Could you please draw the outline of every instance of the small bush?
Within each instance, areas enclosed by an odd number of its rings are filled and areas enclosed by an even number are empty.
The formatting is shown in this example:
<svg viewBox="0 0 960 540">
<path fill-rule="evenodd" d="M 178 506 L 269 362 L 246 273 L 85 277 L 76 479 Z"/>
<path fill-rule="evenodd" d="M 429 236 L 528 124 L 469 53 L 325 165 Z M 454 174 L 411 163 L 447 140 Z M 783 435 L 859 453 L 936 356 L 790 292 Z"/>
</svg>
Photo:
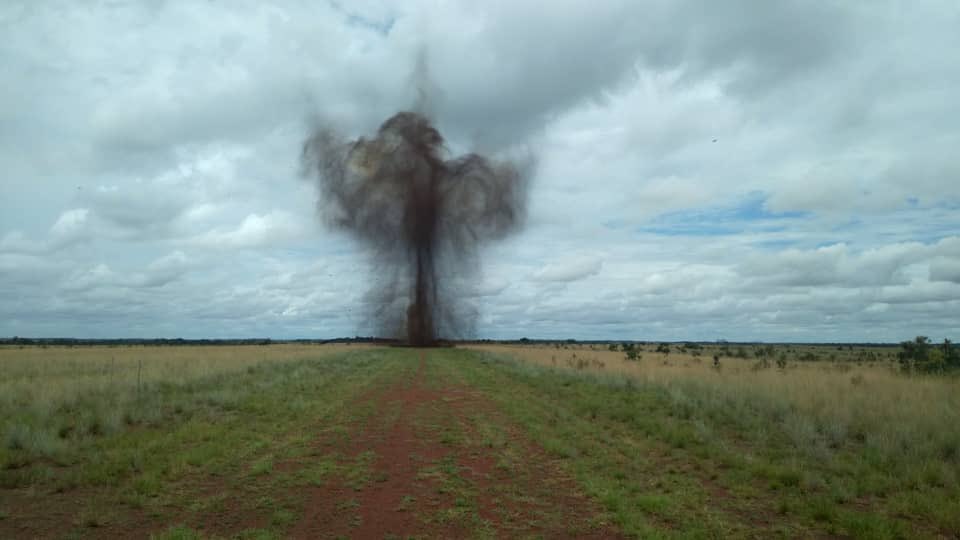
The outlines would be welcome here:
<svg viewBox="0 0 960 540">
<path fill-rule="evenodd" d="M 941 374 L 960 370 L 960 353 L 949 339 L 945 339 L 943 344 L 939 346 L 933 345 L 927 336 L 917 336 L 914 340 L 901 342 L 902 350 L 897 354 L 901 370 L 908 373 L 914 372 L 932 374 Z"/>
<path fill-rule="evenodd" d="M 56 434 L 29 426 L 21 424 L 13 424 L 6 433 L 4 443 L 9 450 L 22 451 L 32 456 L 39 457 L 52 457 L 58 454 L 63 448 L 63 443 Z"/>
</svg>

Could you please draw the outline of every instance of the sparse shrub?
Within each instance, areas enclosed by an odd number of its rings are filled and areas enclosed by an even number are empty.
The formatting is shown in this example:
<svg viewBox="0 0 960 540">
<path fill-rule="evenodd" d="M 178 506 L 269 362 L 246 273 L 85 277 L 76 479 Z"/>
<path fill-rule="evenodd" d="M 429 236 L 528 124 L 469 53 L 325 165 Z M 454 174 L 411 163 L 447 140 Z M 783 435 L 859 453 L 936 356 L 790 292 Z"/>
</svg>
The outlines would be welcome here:
<svg viewBox="0 0 960 540">
<path fill-rule="evenodd" d="M 960 351 L 958 351 L 958 347 L 954 345 L 949 339 L 944 339 L 941 349 L 945 362 L 949 369 L 956 369 L 960 368 Z"/>
<path fill-rule="evenodd" d="M 766 345 L 761 348 L 765 357 L 769 358 L 773 358 L 776 354 L 776 348 L 772 345 Z"/>
<path fill-rule="evenodd" d="M 753 364 L 752 371 L 756 371 L 764 369 L 769 369 L 770 365 L 769 361 L 765 357 Z"/>
<path fill-rule="evenodd" d="M 39 457 L 53 457 L 63 449 L 63 443 L 56 435 L 48 431 L 17 423 L 9 427 L 5 435 L 4 443 L 7 449 L 17 451 L 22 451 L 32 456 Z"/>
<path fill-rule="evenodd" d="M 943 344 L 935 347 L 927 336 L 917 336 L 914 340 L 901 342 L 902 350 L 897 354 L 901 371 L 908 373 L 912 372 L 932 374 L 941 374 L 960 369 L 960 353 L 949 339 L 945 339 Z"/>
<path fill-rule="evenodd" d="M 638 349 L 634 343 L 626 343 L 626 342 L 621 345 L 621 349 L 625 354 L 625 359 L 629 361 L 634 361 L 638 360 L 640 355 Z"/>
<path fill-rule="evenodd" d="M 85 434 L 92 436 L 104 436 L 118 431 L 123 423 L 123 415 L 114 408 L 107 410 L 101 410 L 93 409 L 86 412 L 83 416 L 81 422 Z"/>
<path fill-rule="evenodd" d="M 848 363 L 837 363 L 833 365 L 833 369 L 841 373 L 846 373 L 852 370 L 853 366 Z"/>
</svg>

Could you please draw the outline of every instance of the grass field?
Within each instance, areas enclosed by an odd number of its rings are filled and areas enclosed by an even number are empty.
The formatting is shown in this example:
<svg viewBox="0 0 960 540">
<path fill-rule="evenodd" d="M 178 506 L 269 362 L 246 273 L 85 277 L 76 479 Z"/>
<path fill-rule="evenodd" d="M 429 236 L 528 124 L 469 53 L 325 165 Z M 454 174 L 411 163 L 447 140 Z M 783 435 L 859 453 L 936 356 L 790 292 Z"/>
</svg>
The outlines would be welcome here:
<svg viewBox="0 0 960 540">
<path fill-rule="evenodd" d="M 720 349 L 658 351 L 647 345 L 635 361 L 602 346 L 481 346 L 431 350 L 272 345 L 241 347 L 0 348 L 0 537 L 314 538 L 319 537 L 557 537 L 768 538 L 772 537 L 949 538 L 960 535 L 960 383 L 956 379 L 906 376 L 894 372 L 889 350 L 781 347 L 761 357 L 711 359 Z"/>
</svg>

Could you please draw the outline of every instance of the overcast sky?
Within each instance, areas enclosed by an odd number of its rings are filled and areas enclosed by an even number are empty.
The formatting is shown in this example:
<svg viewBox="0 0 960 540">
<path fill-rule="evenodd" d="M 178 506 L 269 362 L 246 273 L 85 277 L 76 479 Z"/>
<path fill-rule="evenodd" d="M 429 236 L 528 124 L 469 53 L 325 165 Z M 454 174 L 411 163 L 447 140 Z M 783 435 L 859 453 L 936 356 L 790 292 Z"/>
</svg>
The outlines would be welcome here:
<svg viewBox="0 0 960 540">
<path fill-rule="evenodd" d="M 525 230 L 486 249 L 480 278 L 468 300 L 480 310 L 477 337 L 695 340 L 900 341 L 919 334 L 960 339 L 960 2 L 944 1 L 623 1 L 383 2 L 377 1 L 43 2 L 0 1 L 0 336 L 153 337 L 329 337 L 372 333 L 361 306 L 371 270 L 363 250 L 342 234 L 326 230 L 315 212 L 315 186 L 299 175 L 298 152 L 317 118 L 354 136 L 371 132 L 390 114 L 414 105 L 417 58 L 426 60 L 431 115 L 454 153 L 475 150 L 496 155 L 522 151 L 538 156 Z"/>
</svg>

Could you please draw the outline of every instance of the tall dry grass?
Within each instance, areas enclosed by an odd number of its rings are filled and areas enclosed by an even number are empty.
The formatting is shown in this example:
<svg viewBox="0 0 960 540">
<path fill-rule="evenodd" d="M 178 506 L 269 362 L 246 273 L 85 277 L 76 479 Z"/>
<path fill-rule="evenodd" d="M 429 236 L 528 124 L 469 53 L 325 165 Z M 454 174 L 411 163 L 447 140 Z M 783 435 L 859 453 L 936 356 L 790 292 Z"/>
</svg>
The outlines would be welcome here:
<svg viewBox="0 0 960 540">
<path fill-rule="evenodd" d="M 182 346 L 0 347 L 0 458 L 0 462 L 11 457 L 5 453 L 20 451 L 33 456 L 54 456 L 84 438 L 118 431 L 125 425 L 158 422 L 169 414 L 169 410 L 184 412 L 201 400 L 230 403 L 236 400 L 236 392 L 213 381 L 238 372 L 362 348 L 362 345 L 320 345 L 279 344 L 266 346 Z M 211 391 L 201 397 L 189 397 L 189 388 L 212 387 Z"/>
<path fill-rule="evenodd" d="M 719 368 L 713 367 L 713 349 L 704 350 L 699 357 L 677 352 L 657 353 L 649 345 L 642 350 L 639 361 L 627 361 L 623 352 L 608 351 L 600 347 L 570 346 L 563 348 L 544 345 L 525 346 L 477 345 L 470 348 L 510 356 L 537 365 L 626 378 L 641 386 L 662 390 L 674 404 L 691 409 L 696 417 L 709 418 L 719 411 L 726 418 L 738 418 L 742 428 L 753 431 L 758 438 L 780 432 L 815 458 L 828 458 L 844 448 L 855 448 L 879 468 L 913 464 L 910 468 L 930 482 L 956 484 L 960 479 L 960 377 L 904 376 L 887 360 L 869 363 L 788 360 L 786 368 L 780 370 L 772 359 L 765 365 L 758 359 L 721 358 Z"/>
<path fill-rule="evenodd" d="M 266 346 L 187 346 L 165 347 L 150 346 L 40 347 L 0 347 L 0 407 L 11 402 L 24 406 L 69 401 L 92 391 L 106 391 L 114 389 L 135 389 L 138 385 L 147 385 L 162 382 L 180 385 L 194 379 L 244 370 L 249 367 L 264 362 L 280 362 L 298 360 L 312 356 L 350 350 L 358 345 L 320 345 L 281 344 Z"/>
</svg>

